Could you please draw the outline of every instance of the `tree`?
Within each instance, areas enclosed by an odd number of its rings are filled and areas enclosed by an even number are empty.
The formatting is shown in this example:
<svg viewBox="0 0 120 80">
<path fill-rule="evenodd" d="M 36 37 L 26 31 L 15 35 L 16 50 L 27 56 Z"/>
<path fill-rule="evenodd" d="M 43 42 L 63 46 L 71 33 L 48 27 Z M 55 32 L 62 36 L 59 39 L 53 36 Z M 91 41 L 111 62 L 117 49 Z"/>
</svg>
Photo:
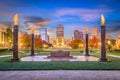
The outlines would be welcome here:
<svg viewBox="0 0 120 80">
<path fill-rule="evenodd" d="M 92 48 L 95 47 L 93 48 L 98 48 L 99 46 L 100 39 L 98 37 L 94 36 L 89 39 L 89 43 Z"/>
<path fill-rule="evenodd" d="M 72 42 L 71 40 L 70 46 L 74 49 L 76 49 L 80 47 L 79 45 L 83 45 L 83 42 L 80 40 L 73 40 Z"/>
<path fill-rule="evenodd" d="M 13 42 L 13 33 L 11 28 L 9 26 L 6 30 L 5 34 L 4 32 L 5 37 L 5 41 L 9 46 L 10 44 L 10 48 L 12 48 L 13 44 L 12 46 Z"/>
<path fill-rule="evenodd" d="M 43 44 L 42 39 L 38 37 L 36 37 L 35 36 L 34 41 L 35 48 L 42 48 Z"/>
<path fill-rule="evenodd" d="M 31 36 L 26 33 L 21 37 L 21 42 L 23 47 L 26 48 L 32 47 L 31 46 Z"/>
<path fill-rule="evenodd" d="M 112 39 L 108 40 L 105 41 L 107 41 L 106 46 L 107 44 L 107 48 L 110 52 L 111 50 L 111 49 L 115 44 L 116 40 Z"/>
</svg>

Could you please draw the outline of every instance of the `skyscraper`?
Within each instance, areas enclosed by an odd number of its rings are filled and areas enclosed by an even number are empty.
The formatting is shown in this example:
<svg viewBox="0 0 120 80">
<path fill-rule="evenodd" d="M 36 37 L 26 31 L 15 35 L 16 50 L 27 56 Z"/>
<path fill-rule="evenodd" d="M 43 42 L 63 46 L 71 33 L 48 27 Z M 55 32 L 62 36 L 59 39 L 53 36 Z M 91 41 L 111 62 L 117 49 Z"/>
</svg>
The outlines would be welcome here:
<svg viewBox="0 0 120 80">
<path fill-rule="evenodd" d="M 94 36 L 99 36 L 99 29 L 96 27 L 95 26 L 92 30 L 93 37 Z"/>
<path fill-rule="evenodd" d="M 59 24 L 57 28 L 57 37 L 64 37 L 64 29 L 62 25 L 63 24 Z"/>
<path fill-rule="evenodd" d="M 40 28 L 40 31 L 41 39 L 47 42 L 47 28 Z"/>
<path fill-rule="evenodd" d="M 64 29 L 62 25 L 63 24 L 59 24 L 57 28 L 56 35 L 56 45 L 61 46 L 65 45 L 64 44 Z"/>
<path fill-rule="evenodd" d="M 74 39 L 77 40 L 82 40 L 83 42 L 83 32 L 82 32 L 78 30 L 74 30 Z"/>
</svg>

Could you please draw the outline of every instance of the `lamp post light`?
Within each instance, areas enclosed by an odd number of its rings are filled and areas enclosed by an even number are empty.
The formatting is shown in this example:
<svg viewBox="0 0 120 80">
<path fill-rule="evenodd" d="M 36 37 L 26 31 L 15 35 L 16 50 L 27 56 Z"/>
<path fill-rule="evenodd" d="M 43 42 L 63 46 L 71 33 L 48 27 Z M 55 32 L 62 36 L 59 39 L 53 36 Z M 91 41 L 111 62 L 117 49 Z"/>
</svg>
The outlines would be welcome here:
<svg viewBox="0 0 120 80">
<path fill-rule="evenodd" d="M 85 56 L 91 56 L 89 54 L 88 41 L 88 30 L 89 32 L 88 27 L 86 27 L 86 51 Z"/>
<path fill-rule="evenodd" d="M 100 61 L 108 61 L 108 59 L 106 57 L 106 53 L 105 40 L 106 33 L 105 28 L 105 19 L 103 15 L 101 15 L 101 56 Z"/>
<path fill-rule="evenodd" d="M 31 27 L 31 52 L 30 56 L 35 56 L 34 51 L 34 27 Z"/>
<path fill-rule="evenodd" d="M 14 35 L 13 33 L 14 37 L 14 41 L 13 44 L 14 42 L 13 47 L 13 59 L 11 59 L 12 62 L 16 62 L 19 61 L 18 54 L 18 14 L 15 14 L 14 17 Z"/>
</svg>

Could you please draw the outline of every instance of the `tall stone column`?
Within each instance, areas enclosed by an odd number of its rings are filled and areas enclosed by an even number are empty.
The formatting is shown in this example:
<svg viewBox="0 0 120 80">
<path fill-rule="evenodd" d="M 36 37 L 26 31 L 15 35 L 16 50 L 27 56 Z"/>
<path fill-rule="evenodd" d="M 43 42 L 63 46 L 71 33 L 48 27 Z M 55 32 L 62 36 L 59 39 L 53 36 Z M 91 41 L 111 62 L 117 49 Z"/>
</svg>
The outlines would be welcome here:
<svg viewBox="0 0 120 80">
<path fill-rule="evenodd" d="M 107 61 L 106 54 L 106 50 L 105 37 L 106 33 L 105 32 L 105 26 L 101 26 L 101 56 L 100 61 Z"/>
<path fill-rule="evenodd" d="M 88 46 L 89 48 L 88 43 L 88 34 L 86 34 L 86 45 L 85 56 L 90 56 L 89 53 L 89 49 Z"/>
<path fill-rule="evenodd" d="M 101 56 L 100 61 L 108 61 L 108 59 L 106 57 L 106 46 L 105 41 L 106 33 L 104 23 L 105 25 L 105 19 L 103 15 L 101 15 L 101 26 L 102 24 L 101 29 Z"/>
<path fill-rule="evenodd" d="M 19 61 L 18 54 L 18 26 L 16 24 L 14 27 L 14 36 L 13 49 L 13 57 L 12 61 L 15 62 L 15 61 Z"/>
<path fill-rule="evenodd" d="M 32 33 L 31 36 L 31 52 L 30 56 L 34 56 L 35 55 L 34 52 L 34 33 Z"/>
<path fill-rule="evenodd" d="M 85 56 L 91 56 L 89 55 L 89 51 L 88 40 L 88 34 L 89 30 L 87 26 L 86 29 L 86 36 L 85 34 L 86 40 L 86 45 Z"/>
<path fill-rule="evenodd" d="M 15 14 L 14 19 L 14 32 L 13 36 L 14 36 L 13 49 L 13 59 L 11 59 L 12 62 L 16 62 L 19 61 L 18 54 L 18 14 Z"/>
</svg>

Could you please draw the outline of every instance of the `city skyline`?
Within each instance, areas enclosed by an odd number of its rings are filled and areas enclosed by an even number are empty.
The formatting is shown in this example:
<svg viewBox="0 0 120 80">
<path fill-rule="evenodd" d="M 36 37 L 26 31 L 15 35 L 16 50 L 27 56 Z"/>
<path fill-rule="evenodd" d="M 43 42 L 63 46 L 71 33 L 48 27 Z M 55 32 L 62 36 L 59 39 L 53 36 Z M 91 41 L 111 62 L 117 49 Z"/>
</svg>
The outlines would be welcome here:
<svg viewBox="0 0 120 80">
<path fill-rule="evenodd" d="M 37 27 L 39 26 L 43 27 L 44 26 L 48 28 L 48 32 L 51 38 L 52 37 L 56 37 L 56 29 L 57 25 L 62 24 L 64 28 L 65 39 L 66 38 L 70 38 L 70 40 L 73 36 L 74 29 L 77 29 L 85 33 L 85 29 L 87 25 L 89 28 L 89 33 L 92 33 L 92 28 L 94 27 L 98 27 L 100 30 L 100 15 L 103 14 L 105 15 L 106 21 L 106 25 L 107 35 L 109 35 L 113 37 L 113 38 L 117 38 L 120 30 L 120 18 L 119 13 L 120 15 L 119 8 L 120 8 L 119 4 L 119 0 L 106 0 L 102 1 L 94 0 L 83 1 L 79 0 L 74 1 L 72 0 L 64 0 L 60 1 L 54 0 L 30 0 L 32 1 L 26 0 L 10 0 L 12 1 L 6 0 L 1 0 L 0 3 L 0 10 L 1 8 L 0 15 L 0 19 L 1 17 L 0 23 L 7 24 L 12 23 L 13 21 L 13 15 L 16 13 L 18 13 L 20 17 L 19 21 L 20 21 L 19 25 L 19 29 L 22 31 L 26 31 L 29 30 L 25 27 L 32 24 L 33 24 Z"/>
</svg>

